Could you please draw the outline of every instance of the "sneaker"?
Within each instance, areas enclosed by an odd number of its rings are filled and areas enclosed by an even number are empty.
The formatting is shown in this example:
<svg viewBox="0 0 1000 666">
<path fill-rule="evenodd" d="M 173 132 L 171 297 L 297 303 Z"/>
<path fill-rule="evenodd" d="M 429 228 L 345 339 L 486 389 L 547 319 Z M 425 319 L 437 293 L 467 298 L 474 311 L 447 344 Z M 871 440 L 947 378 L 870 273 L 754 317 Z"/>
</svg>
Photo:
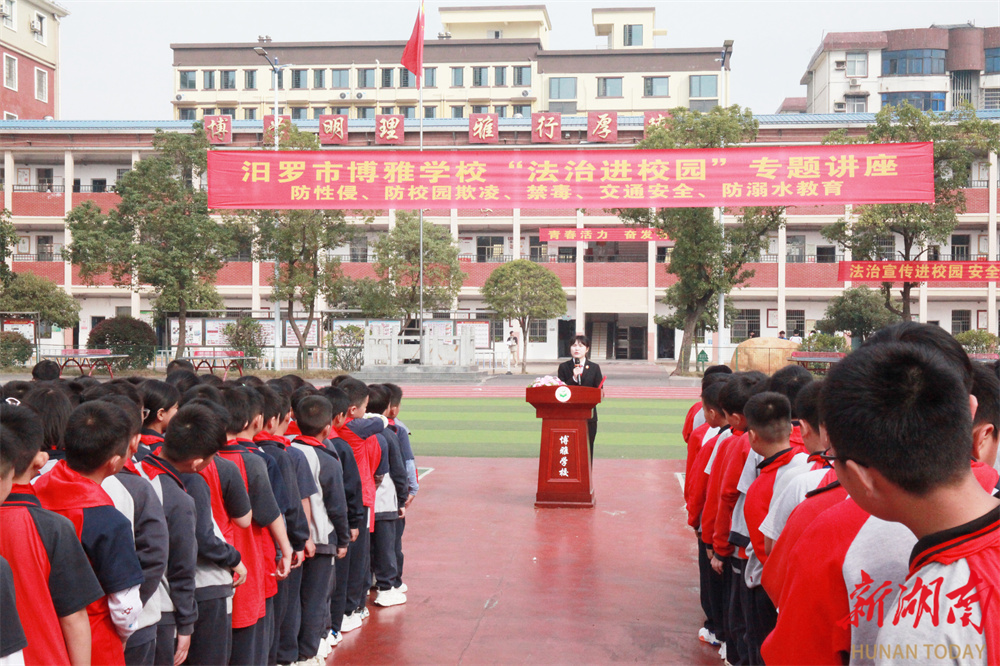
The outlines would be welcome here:
<svg viewBox="0 0 1000 666">
<path fill-rule="evenodd" d="M 406 584 L 405 583 L 401 583 L 400 585 L 393 589 L 397 589 L 400 592 L 405 594 L 408 590 L 408 588 Z"/>
<path fill-rule="evenodd" d="M 331 649 L 339 645 L 342 641 L 343 637 L 341 632 L 335 632 L 331 630 L 327 637 L 327 643 Z"/>
<path fill-rule="evenodd" d="M 719 655 L 722 660 L 727 662 L 727 644 L 723 642 L 719 650 Z"/>
<path fill-rule="evenodd" d="M 320 640 L 317 650 L 317 653 L 314 658 L 317 658 L 324 662 L 326 658 L 332 651 L 332 648 L 328 644 L 325 638 Z"/>
<path fill-rule="evenodd" d="M 397 588 L 394 588 L 380 591 L 374 603 L 379 606 L 386 607 L 398 605 L 406 603 L 406 596 Z"/>
<path fill-rule="evenodd" d="M 367 620 L 370 615 L 370 613 L 366 606 L 360 610 L 359 614 L 361 620 Z"/>
<path fill-rule="evenodd" d="M 698 633 L 698 637 L 700 641 L 717 647 L 721 645 L 721 643 L 711 631 L 704 627 L 702 627 Z"/>
<path fill-rule="evenodd" d="M 341 633 L 345 633 L 360 628 L 362 625 L 362 619 L 360 613 L 352 613 L 352 614 L 344 616 L 341 627 Z"/>
</svg>

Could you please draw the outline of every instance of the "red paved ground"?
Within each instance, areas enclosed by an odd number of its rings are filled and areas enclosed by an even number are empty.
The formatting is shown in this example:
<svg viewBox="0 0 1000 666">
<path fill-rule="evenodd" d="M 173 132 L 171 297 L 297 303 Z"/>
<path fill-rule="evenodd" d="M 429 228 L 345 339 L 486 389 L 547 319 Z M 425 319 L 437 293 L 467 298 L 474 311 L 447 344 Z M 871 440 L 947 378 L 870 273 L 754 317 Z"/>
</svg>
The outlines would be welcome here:
<svg viewBox="0 0 1000 666">
<path fill-rule="evenodd" d="M 477 397 L 513 397 L 524 398 L 527 381 L 524 386 L 481 386 L 459 385 L 447 386 L 425 385 L 405 385 L 401 386 L 407 398 L 454 398 Z M 679 387 L 605 386 L 605 398 L 671 399 L 688 399 L 697 400 L 700 396 L 700 387 Z"/>
<path fill-rule="evenodd" d="M 695 636 L 703 618 L 699 607 L 695 539 L 685 522 L 681 489 L 674 473 L 683 471 L 683 461 L 628 461 L 599 459 L 595 467 L 597 509 L 533 509 L 538 462 L 527 459 L 422 458 L 418 464 L 434 468 L 421 482 L 420 494 L 411 509 L 404 540 L 406 558 L 404 578 L 409 587 L 408 604 L 383 610 L 370 603 L 371 615 L 362 629 L 349 633 L 327 662 L 331 664 L 602 664 L 624 662 L 647 664 L 721 664 L 716 650 L 700 643 Z"/>
</svg>

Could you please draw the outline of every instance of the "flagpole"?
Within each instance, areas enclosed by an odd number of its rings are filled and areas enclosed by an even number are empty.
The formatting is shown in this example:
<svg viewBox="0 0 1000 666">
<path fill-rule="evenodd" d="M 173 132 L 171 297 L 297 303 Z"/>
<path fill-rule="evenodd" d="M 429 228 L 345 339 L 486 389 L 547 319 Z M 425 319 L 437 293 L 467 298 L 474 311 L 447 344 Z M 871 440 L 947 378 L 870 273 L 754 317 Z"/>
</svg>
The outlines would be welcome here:
<svg viewBox="0 0 1000 666">
<path fill-rule="evenodd" d="M 419 210 L 419 307 L 420 351 L 420 363 L 423 367 L 425 360 L 425 347 L 423 322 L 424 306 L 423 298 L 424 282 L 424 214 L 422 206 Z M 422 84 L 423 74 L 421 61 L 421 71 L 418 77 L 418 107 L 419 129 L 419 152 L 423 152 L 424 132 L 423 121 L 424 117 L 423 102 L 423 89 Z"/>
</svg>

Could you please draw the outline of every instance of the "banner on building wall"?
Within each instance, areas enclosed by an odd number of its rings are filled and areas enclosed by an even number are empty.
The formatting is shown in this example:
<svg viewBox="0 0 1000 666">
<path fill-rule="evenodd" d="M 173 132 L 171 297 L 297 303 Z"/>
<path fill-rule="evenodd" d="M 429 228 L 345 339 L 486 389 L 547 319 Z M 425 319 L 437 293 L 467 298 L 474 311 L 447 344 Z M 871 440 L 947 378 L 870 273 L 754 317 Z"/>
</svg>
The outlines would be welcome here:
<svg viewBox="0 0 1000 666">
<path fill-rule="evenodd" d="M 932 143 L 827 146 L 757 146 L 702 150 L 642 150 L 634 149 L 427 151 L 372 150 L 364 151 L 210 151 L 208 155 L 208 204 L 211 209 L 330 209 L 505 208 L 728 207 L 787 205 L 899 203 L 928 203 L 934 200 Z"/>
<path fill-rule="evenodd" d="M 893 261 L 879 262 L 845 261 L 839 263 L 838 280 L 852 281 L 905 282 L 990 281 L 1000 281 L 1000 262 L 976 261 L 957 262 L 949 261 L 921 261 L 901 262 Z"/>
<path fill-rule="evenodd" d="M 576 241 L 597 241 L 620 242 L 643 241 L 669 241 L 669 237 L 661 230 L 649 228 L 624 227 L 608 228 L 558 228 L 543 228 L 539 230 L 539 242 Z"/>
</svg>

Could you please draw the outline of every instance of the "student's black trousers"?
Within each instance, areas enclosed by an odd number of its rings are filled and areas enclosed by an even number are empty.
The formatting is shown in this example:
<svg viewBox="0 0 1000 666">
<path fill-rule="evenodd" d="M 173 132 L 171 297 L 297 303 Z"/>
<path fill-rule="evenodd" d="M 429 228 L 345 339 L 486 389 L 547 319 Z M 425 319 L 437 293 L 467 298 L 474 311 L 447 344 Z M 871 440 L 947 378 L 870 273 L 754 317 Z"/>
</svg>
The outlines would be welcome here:
<svg viewBox="0 0 1000 666">
<path fill-rule="evenodd" d="M 299 661 L 310 659 L 317 654 L 320 642 L 330 622 L 330 600 L 334 582 L 335 568 L 332 554 L 322 554 L 318 553 L 303 564 L 302 581 L 300 593 L 301 623 L 298 637 Z"/>
</svg>

